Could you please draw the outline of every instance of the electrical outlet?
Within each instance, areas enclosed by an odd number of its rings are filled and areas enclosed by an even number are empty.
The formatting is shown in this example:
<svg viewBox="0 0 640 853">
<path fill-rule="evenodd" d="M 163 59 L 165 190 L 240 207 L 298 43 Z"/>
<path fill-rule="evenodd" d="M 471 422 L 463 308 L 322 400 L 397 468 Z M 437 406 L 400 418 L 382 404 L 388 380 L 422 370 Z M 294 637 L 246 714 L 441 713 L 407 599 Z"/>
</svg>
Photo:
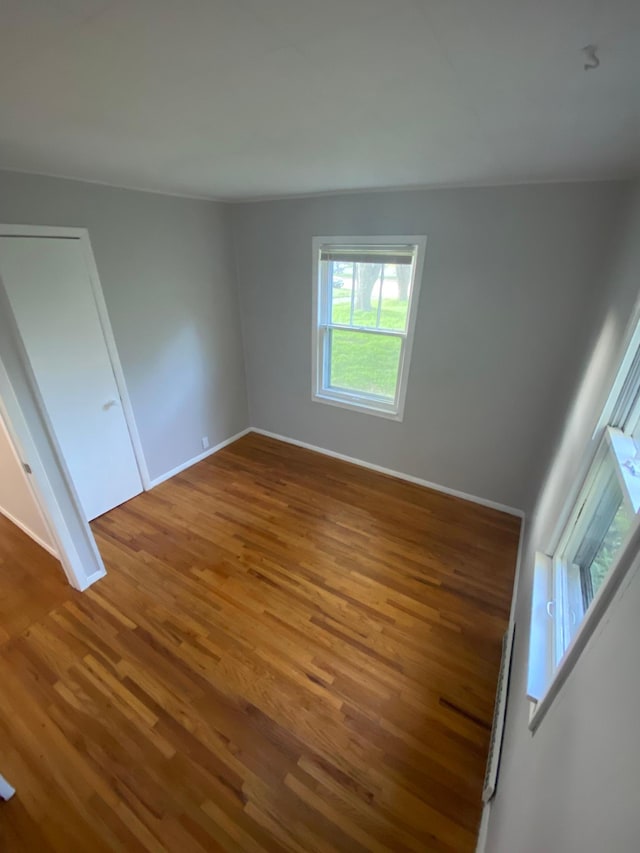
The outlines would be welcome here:
<svg viewBox="0 0 640 853">
<path fill-rule="evenodd" d="M 203 436 L 201 440 L 202 444 L 202 448 L 205 450 L 209 448 L 209 440 L 208 436 Z"/>
</svg>

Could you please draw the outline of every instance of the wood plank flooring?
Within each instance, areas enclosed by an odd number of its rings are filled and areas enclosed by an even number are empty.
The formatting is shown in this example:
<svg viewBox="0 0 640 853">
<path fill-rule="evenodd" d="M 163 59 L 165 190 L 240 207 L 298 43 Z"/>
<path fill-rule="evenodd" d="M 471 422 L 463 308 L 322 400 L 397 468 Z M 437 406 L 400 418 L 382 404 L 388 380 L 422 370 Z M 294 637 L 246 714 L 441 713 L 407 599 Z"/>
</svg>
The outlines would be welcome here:
<svg viewBox="0 0 640 853">
<path fill-rule="evenodd" d="M 109 574 L 83 595 L 70 590 L 54 560 L 0 518 L 0 623 L 0 770 L 19 791 L 12 801 L 0 805 L 0 848 L 4 851 L 297 851 L 394 851 L 473 851 L 502 637 L 507 623 L 520 520 L 251 433 L 212 457 L 92 523 Z"/>
</svg>

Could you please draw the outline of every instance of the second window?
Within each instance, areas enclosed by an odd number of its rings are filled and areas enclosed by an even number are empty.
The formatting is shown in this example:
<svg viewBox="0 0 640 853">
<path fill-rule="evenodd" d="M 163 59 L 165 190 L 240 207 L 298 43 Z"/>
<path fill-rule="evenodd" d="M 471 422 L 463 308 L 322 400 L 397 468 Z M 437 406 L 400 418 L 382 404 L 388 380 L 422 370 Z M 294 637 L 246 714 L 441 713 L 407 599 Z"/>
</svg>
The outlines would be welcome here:
<svg viewBox="0 0 640 853">
<path fill-rule="evenodd" d="M 425 238 L 408 237 L 404 238 L 358 238 L 357 242 L 346 238 L 314 238 L 314 255 L 316 282 L 315 294 L 314 353 L 315 360 L 314 399 L 397 419 L 402 416 L 417 303 L 420 270 Z"/>
</svg>

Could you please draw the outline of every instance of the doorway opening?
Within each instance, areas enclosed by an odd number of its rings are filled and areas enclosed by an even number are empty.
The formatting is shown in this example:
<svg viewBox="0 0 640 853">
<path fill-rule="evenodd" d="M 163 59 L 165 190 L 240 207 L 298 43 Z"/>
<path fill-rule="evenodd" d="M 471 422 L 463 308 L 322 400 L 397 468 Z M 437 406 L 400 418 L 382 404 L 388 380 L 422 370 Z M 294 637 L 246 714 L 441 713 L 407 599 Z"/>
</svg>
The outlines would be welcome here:
<svg viewBox="0 0 640 853">
<path fill-rule="evenodd" d="M 57 554 L 71 585 L 82 590 L 106 573 L 88 522 L 151 486 L 147 469 L 88 234 L 87 229 L 9 225 L 0 227 L 0 395 L 3 419 L 20 464 L 27 474 L 30 490 L 44 519 L 44 529 L 50 532 L 50 550 Z"/>
<path fill-rule="evenodd" d="M 0 226 L 0 276 L 24 359 L 28 364 L 87 519 L 91 520 L 141 492 L 148 482 L 148 473 L 88 234 L 85 229 Z"/>
</svg>

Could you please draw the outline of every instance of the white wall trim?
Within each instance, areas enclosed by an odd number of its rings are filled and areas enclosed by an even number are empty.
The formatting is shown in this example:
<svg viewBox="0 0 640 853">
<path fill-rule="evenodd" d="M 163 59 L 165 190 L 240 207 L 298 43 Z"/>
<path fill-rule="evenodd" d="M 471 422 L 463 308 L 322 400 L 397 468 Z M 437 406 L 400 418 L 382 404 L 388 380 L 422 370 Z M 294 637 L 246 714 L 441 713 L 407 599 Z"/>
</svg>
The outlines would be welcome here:
<svg viewBox="0 0 640 853">
<path fill-rule="evenodd" d="M 584 176 L 568 176 L 561 179 L 553 178 L 542 178 L 531 176 L 516 180 L 509 178 L 502 180 L 485 180 L 399 185 L 367 186 L 338 190 L 303 191 L 279 194 L 232 196 L 221 196 L 213 194 L 204 194 L 131 184 L 122 184 L 95 178 L 81 177 L 63 173 L 35 171 L 27 169 L 5 168 L 0 170 L 8 173 L 98 186 L 113 189 L 230 206 L 285 201 L 295 201 L 349 195 L 412 192 L 505 188 L 554 184 L 580 184 L 585 182 Z M 624 182 L 628 179 L 613 171 L 605 176 L 588 178 L 590 183 Z"/>
<path fill-rule="evenodd" d="M 488 830 L 491 807 L 491 800 L 484 805 L 482 813 L 478 834 L 478 838 L 475 853 L 485 853 L 488 834 Z"/>
<path fill-rule="evenodd" d="M 524 559 L 524 550 L 525 538 L 527 527 L 527 520 L 523 512 L 519 539 L 515 570 L 509 621 L 508 628 L 511 638 L 510 646 L 508 651 L 511 658 L 512 652 L 512 647 L 515 640 L 515 631 L 516 611 L 518 596 L 518 592 L 522 571 L 522 567 Z"/>
<path fill-rule="evenodd" d="M 101 569 L 85 577 L 78 588 L 80 592 L 84 592 L 97 581 L 106 576 L 107 573 L 105 569 Z"/>
<path fill-rule="evenodd" d="M 52 546 L 35 533 L 22 522 L 1 506 L 0 507 L 0 515 L 2 515 L 49 553 L 55 558 L 59 559 L 58 554 Z"/>
<path fill-rule="evenodd" d="M 526 526 L 526 518 L 523 513 L 516 563 L 508 629 L 510 637 L 509 645 L 505 652 L 511 660 L 513 653 L 513 647 L 515 640 L 515 624 L 518 590 L 521 577 L 524 554 L 524 549 Z M 479 830 L 477 844 L 475 853 L 485 853 L 489 827 L 491 806 L 499 785 L 499 776 L 494 794 L 488 802 L 484 803 Z M 507 706 L 504 719 L 502 737 L 505 734 L 509 695 L 507 693 Z"/>
<path fill-rule="evenodd" d="M 611 416 L 640 344 L 640 297 L 634 306 L 631 318 L 625 328 L 622 344 L 620 348 L 620 354 L 617 360 L 618 366 L 610 385 L 610 390 L 595 428 L 592 435 L 592 441 L 599 439 L 601 433 L 609 423 Z"/>
<path fill-rule="evenodd" d="M 306 191 L 278 194 L 231 196 L 210 199 L 229 205 L 244 205 L 276 202 L 312 200 L 344 196 L 400 193 L 409 192 L 432 192 L 483 189 L 508 189 L 514 187 L 544 186 L 551 184 L 584 184 L 585 178 L 577 176 L 567 176 L 561 179 L 530 176 L 515 180 L 511 178 L 500 180 L 455 181 L 421 184 L 408 184 L 376 186 L 366 186 L 349 189 L 336 189 L 312 192 Z M 613 172 L 607 175 L 589 178 L 590 183 L 622 182 L 628 180 Z M 44 177 L 59 177 L 55 175 L 43 174 Z M 40 174 L 42 173 L 20 172 L 27 174 Z M 86 180 L 69 178 L 69 180 Z M 96 180 L 90 183 L 101 183 Z"/>
<path fill-rule="evenodd" d="M 578 662 L 583 651 L 599 627 L 607 610 L 613 603 L 620 588 L 627 585 L 640 569 L 640 562 L 637 557 L 640 552 L 640 524 L 636 523 L 622 552 L 614 563 L 596 595 L 557 667 L 552 679 L 545 692 L 535 704 L 529 720 L 529 728 L 534 734 Z"/>
<path fill-rule="evenodd" d="M 15 794 L 15 790 L 7 781 L 1 774 L 0 777 L 0 799 L 7 801 Z"/>
<path fill-rule="evenodd" d="M 515 516 L 524 519 L 524 512 L 519 509 L 434 483 L 418 477 L 371 463 L 282 435 L 254 427 L 249 431 L 310 450 L 384 474 L 452 496 Z"/>
<path fill-rule="evenodd" d="M 150 481 L 149 488 L 153 488 L 190 467 L 200 462 L 253 431 L 251 426 L 241 431 L 224 440 L 213 447 L 177 466 L 169 471 Z"/>
<path fill-rule="evenodd" d="M 16 340 L 29 389 L 40 415 L 58 465 L 68 487 L 75 514 L 85 533 L 93 565 L 99 567 L 87 574 L 87 567 L 81 558 L 71 533 L 67 525 L 56 494 L 32 437 L 31 432 L 3 362 L 0 359 L 0 412 L 17 456 L 22 463 L 27 459 L 32 471 L 29 483 L 56 547 L 57 554 L 70 585 L 82 591 L 105 573 L 104 564 L 91 530 L 87 522 L 57 443 L 50 423 L 18 334 L 16 329 Z M 0 302 L 5 291 L 0 285 Z"/>
</svg>

